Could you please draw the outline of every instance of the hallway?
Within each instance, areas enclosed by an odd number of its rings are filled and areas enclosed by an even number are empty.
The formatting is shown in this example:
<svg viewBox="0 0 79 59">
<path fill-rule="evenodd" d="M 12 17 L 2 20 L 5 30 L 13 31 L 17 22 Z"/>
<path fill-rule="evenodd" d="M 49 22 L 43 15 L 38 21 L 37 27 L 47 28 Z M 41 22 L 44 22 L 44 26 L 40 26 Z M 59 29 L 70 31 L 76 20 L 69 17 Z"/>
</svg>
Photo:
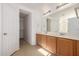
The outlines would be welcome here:
<svg viewBox="0 0 79 59">
<path fill-rule="evenodd" d="M 41 56 L 48 55 L 48 52 L 44 50 L 43 51 L 41 47 L 41 49 L 35 46 L 31 46 L 28 42 L 27 44 L 26 41 L 25 42 L 22 38 L 21 41 L 21 43 L 20 50 L 16 51 L 12 56 Z"/>
</svg>

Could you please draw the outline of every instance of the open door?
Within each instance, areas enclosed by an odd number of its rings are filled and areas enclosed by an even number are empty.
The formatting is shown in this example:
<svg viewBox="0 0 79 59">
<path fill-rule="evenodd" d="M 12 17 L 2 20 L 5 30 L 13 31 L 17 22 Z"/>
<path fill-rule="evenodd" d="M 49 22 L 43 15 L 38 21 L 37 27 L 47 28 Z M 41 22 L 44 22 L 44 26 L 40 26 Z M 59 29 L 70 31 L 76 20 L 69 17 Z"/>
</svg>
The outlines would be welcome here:
<svg viewBox="0 0 79 59">
<path fill-rule="evenodd" d="M 2 4 L 2 10 L 3 8 L 2 12 L 3 20 L 2 18 L 3 22 L 3 44 L 2 42 L 3 48 L 2 46 L 3 50 L 2 48 L 3 51 L 2 52 L 4 56 L 8 56 L 15 52 L 15 51 L 19 49 L 19 13 L 17 9 L 11 5 L 9 4 Z"/>
</svg>

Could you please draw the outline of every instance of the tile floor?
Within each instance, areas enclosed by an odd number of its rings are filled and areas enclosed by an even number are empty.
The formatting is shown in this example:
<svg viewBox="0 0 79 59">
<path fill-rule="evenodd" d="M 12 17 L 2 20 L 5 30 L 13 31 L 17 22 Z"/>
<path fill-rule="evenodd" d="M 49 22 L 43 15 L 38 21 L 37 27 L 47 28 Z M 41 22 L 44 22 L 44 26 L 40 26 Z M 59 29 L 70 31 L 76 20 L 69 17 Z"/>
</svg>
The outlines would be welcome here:
<svg viewBox="0 0 79 59">
<path fill-rule="evenodd" d="M 14 56 L 45 56 L 50 55 L 47 51 L 42 48 L 37 46 L 33 46 L 26 42 L 25 40 L 21 39 L 20 44 L 20 49 L 13 54 L 11 55 Z"/>
</svg>

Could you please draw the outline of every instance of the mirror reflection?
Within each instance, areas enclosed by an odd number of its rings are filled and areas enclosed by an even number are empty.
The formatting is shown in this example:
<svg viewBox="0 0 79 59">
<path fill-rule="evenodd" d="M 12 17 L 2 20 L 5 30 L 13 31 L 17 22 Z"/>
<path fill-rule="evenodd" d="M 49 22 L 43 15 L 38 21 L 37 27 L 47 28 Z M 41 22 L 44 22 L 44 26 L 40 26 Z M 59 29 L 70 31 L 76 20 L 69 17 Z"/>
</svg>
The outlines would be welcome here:
<svg viewBox="0 0 79 59">
<path fill-rule="evenodd" d="M 55 33 L 53 32 L 57 33 L 60 33 L 61 35 L 66 34 L 68 34 L 73 33 L 71 34 L 79 33 L 79 19 L 77 17 L 74 9 L 70 8 L 71 9 L 63 10 L 63 11 L 52 14 L 49 16 L 48 15 L 47 22 L 47 32 Z"/>
</svg>

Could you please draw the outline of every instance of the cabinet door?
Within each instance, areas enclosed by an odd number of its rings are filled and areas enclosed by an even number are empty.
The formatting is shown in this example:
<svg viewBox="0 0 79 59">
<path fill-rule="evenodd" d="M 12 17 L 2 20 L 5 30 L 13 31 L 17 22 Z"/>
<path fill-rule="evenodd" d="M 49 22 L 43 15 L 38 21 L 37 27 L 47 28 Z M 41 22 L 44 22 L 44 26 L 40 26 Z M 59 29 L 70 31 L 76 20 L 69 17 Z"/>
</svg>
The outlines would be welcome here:
<svg viewBox="0 0 79 59">
<path fill-rule="evenodd" d="M 42 35 L 40 34 L 36 34 L 36 41 L 38 45 L 42 45 Z"/>
<path fill-rule="evenodd" d="M 46 35 L 42 35 L 42 47 L 45 48 L 46 48 Z"/>
<path fill-rule="evenodd" d="M 77 41 L 77 56 L 79 56 L 79 41 Z"/>
<path fill-rule="evenodd" d="M 57 38 L 57 55 L 68 56 L 73 56 L 73 50 L 74 52 L 73 45 L 73 40 L 62 38 Z"/>
<path fill-rule="evenodd" d="M 47 37 L 47 50 L 48 50 L 53 53 L 56 54 L 56 37 L 48 36 Z"/>
</svg>

